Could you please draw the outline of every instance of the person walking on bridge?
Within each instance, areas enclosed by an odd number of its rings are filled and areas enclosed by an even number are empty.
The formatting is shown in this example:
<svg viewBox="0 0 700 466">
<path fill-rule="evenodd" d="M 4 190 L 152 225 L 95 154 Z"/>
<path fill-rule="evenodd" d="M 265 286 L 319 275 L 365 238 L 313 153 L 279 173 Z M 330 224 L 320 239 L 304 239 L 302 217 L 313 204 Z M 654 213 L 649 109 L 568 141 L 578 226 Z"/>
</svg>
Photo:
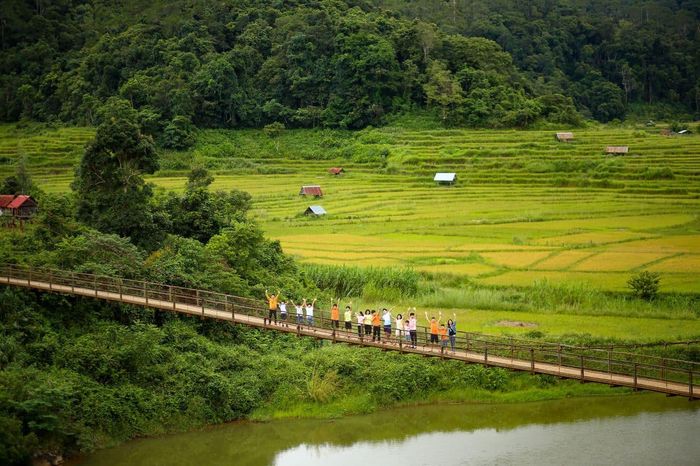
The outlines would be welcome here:
<svg viewBox="0 0 700 466">
<path fill-rule="evenodd" d="M 273 295 L 268 294 L 268 290 L 265 290 L 265 294 L 268 302 L 268 306 L 269 312 L 267 322 L 272 323 L 272 318 L 277 325 L 277 314 L 278 302 L 279 296 L 281 292 L 278 290 L 277 294 L 271 294 Z"/>
<path fill-rule="evenodd" d="M 439 342 L 439 328 L 442 317 L 441 310 L 439 313 L 439 317 L 437 320 L 434 316 L 429 319 L 427 312 L 425 314 L 425 319 L 429 322 L 430 334 L 430 341 L 431 345 L 435 344 L 436 346 Z"/>
</svg>

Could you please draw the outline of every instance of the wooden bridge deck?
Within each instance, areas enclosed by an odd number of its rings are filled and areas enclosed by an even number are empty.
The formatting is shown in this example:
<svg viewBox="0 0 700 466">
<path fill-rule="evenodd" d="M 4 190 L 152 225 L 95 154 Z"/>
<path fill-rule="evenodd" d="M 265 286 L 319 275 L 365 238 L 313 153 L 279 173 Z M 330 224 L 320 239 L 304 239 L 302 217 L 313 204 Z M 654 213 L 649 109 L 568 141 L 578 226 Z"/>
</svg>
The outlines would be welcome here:
<svg viewBox="0 0 700 466">
<path fill-rule="evenodd" d="M 230 309 L 220 309 L 207 305 L 204 299 L 194 304 L 179 302 L 173 296 L 172 286 L 169 293 L 160 292 L 156 298 L 150 297 L 147 290 L 144 296 L 124 292 L 120 285 L 119 291 L 98 290 L 98 283 L 95 279 L 95 286 L 78 286 L 74 283 L 68 285 L 40 279 L 20 278 L 0 275 L 0 284 L 22 287 L 49 292 L 88 297 L 220 320 L 260 328 L 338 342 L 377 348 L 411 354 L 437 357 L 565 378 L 659 392 L 671 395 L 685 396 L 691 399 L 700 398 L 700 388 L 694 382 L 693 377 L 697 370 L 695 362 L 683 361 L 690 369 L 676 368 L 667 360 L 662 360 L 661 365 L 630 362 L 612 361 L 614 354 L 608 353 L 607 370 L 591 369 L 591 359 L 605 365 L 602 359 L 581 354 L 573 355 L 559 344 L 557 352 L 549 348 L 546 352 L 554 362 L 538 360 L 544 358 L 542 348 L 529 348 L 530 358 L 514 357 L 516 352 L 512 346 L 509 355 L 493 347 L 490 355 L 488 345 L 483 345 L 483 351 L 469 350 L 469 338 L 466 347 L 460 344 L 454 353 L 424 342 L 413 349 L 402 341 L 375 342 L 357 335 L 355 324 L 351 331 L 301 325 L 292 322 L 269 324 L 263 316 L 240 312 L 241 306 L 229 305 Z M 616 364 L 622 368 L 633 368 L 633 373 L 621 373 L 612 369 Z M 654 367 L 661 376 L 655 377 L 643 376 L 645 367 L 648 374 Z M 672 380 L 674 372 L 677 379 L 679 374 L 684 376 L 682 381 Z M 520 345 L 516 354 L 523 355 L 523 349 Z M 580 359 L 580 365 L 571 364 Z M 125 287 L 129 291 L 134 291 L 133 287 Z"/>
</svg>

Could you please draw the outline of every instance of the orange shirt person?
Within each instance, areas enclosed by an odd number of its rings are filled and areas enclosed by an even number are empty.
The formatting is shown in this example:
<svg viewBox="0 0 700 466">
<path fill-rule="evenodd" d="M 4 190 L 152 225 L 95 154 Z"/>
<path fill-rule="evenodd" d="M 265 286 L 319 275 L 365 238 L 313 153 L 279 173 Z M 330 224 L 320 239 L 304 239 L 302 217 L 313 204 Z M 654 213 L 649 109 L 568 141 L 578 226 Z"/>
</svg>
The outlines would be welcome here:
<svg viewBox="0 0 700 466">
<path fill-rule="evenodd" d="M 332 304 L 331 315 L 331 325 L 336 328 L 339 328 L 339 310 L 337 302 Z"/>
<path fill-rule="evenodd" d="M 429 322 L 430 330 L 430 340 L 431 344 L 437 344 L 439 341 L 439 328 L 442 317 L 441 310 L 439 313 L 439 318 L 437 319 L 433 316 L 432 318 L 428 318 L 427 311 L 425 314 L 426 320 L 430 321 Z"/>
<path fill-rule="evenodd" d="M 447 348 L 448 338 L 447 328 L 444 323 L 442 324 L 441 324 L 438 330 L 440 338 L 440 340 L 442 348 Z"/>
<path fill-rule="evenodd" d="M 372 310 L 371 319 L 373 332 L 372 335 L 372 341 L 376 341 L 381 342 L 381 319 L 379 315 L 376 310 Z"/>
</svg>

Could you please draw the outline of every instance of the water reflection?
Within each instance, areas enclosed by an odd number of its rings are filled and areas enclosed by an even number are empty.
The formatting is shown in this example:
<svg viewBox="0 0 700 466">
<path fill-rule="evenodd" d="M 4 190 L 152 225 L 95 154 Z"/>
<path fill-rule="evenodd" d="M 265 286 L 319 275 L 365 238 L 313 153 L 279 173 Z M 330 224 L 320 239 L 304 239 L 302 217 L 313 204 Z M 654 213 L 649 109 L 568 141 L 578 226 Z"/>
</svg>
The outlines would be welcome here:
<svg viewBox="0 0 700 466">
<path fill-rule="evenodd" d="M 227 465 L 255 466 L 374 465 L 392 466 L 502 464 L 555 464 L 559 465 L 632 464 L 698 465 L 700 456 L 700 411 L 698 405 L 679 398 L 671 399 L 654 394 L 635 396 L 561 400 L 548 402 L 505 405 L 449 405 L 409 407 L 363 416 L 356 416 L 335 420 L 292 420 L 263 423 L 235 423 L 195 432 L 130 442 L 119 447 L 98 452 L 78 463 L 84 466 L 101 465 L 157 466 L 192 465 L 212 466 Z"/>
</svg>

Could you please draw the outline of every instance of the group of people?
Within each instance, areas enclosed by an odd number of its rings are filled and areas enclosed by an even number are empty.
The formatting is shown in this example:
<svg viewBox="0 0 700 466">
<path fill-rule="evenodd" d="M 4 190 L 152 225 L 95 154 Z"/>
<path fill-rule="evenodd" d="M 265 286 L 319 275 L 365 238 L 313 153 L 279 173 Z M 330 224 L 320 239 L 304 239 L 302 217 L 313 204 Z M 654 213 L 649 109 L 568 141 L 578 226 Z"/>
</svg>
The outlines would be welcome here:
<svg viewBox="0 0 700 466">
<path fill-rule="evenodd" d="M 416 348 L 418 344 L 418 322 L 415 308 L 409 308 L 407 318 L 400 313 L 394 318 L 390 309 L 382 308 L 381 314 L 374 310 L 367 309 L 364 311 L 352 312 L 351 301 L 344 309 L 342 321 L 347 332 L 351 332 L 355 321 L 358 337 L 362 339 L 371 337 L 373 342 L 382 342 L 382 332 L 386 342 L 397 343 L 402 340 L 412 348 Z M 440 311 L 437 317 L 430 317 L 425 312 L 425 318 L 428 324 L 426 327 L 429 331 L 431 345 L 439 345 L 446 349 L 449 343 L 451 351 L 455 353 L 457 332 L 456 315 L 444 322 Z M 271 324 L 278 324 L 278 318 L 277 314 L 279 309 L 281 323 L 286 324 L 290 320 L 286 300 L 280 300 L 281 291 L 271 294 L 265 291 L 269 311 L 267 321 Z M 295 309 L 297 325 L 315 326 L 314 312 L 317 299 L 310 300 L 304 299 L 298 304 L 290 299 L 289 301 Z M 331 300 L 330 321 L 332 328 L 339 329 L 341 320 L 340 299 Z"/>
</svg>

